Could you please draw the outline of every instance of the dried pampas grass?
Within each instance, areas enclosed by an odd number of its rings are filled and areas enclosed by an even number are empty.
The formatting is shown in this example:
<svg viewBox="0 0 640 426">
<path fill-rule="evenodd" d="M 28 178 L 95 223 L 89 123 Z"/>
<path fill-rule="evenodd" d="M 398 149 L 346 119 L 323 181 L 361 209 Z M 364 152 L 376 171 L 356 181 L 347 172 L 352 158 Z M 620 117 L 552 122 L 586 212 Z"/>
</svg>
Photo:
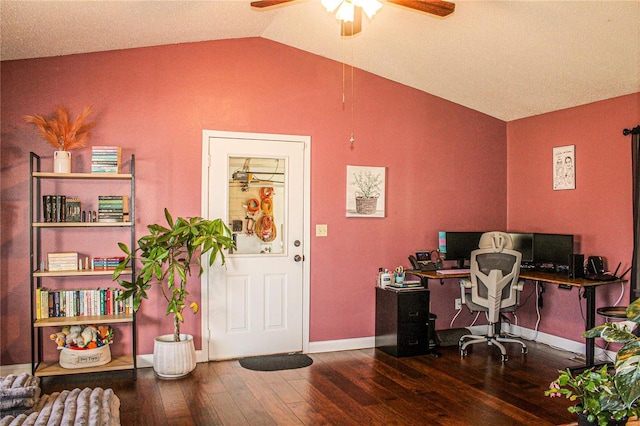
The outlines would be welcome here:
<svg viewBox="0 0 640 426">
<path fill-rule="evenodd" d="M 68 151 L 86 146 L 90 130 L 96 123 L 84 123 L 85 119 L 91 112 L 92 106 L 86 107 L 80 115 L 72 122 L 70 122 L 68 109 L 58 106 L 52 116 L 48 117 L 39 114 L 31 116 L 25 116 L 23 117 L 26 122 L 34 124 L 37 128 L 39 133 L 50 145 L 59 150 Z"/>
</svg>

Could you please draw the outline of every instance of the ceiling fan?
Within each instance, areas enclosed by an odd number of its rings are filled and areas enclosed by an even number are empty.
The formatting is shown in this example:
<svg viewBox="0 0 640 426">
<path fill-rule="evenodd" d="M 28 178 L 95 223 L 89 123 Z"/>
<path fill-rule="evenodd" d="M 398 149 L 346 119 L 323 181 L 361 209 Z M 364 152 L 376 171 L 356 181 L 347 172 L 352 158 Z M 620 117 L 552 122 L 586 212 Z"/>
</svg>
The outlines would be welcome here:
<svg viewBox="0 0 640 426">
<path fill-rule="evenodd" d="M 337 18 L 342 21 L 341 36 L 351 36 L 361 32 L 362 14 L 363 9 L 370 19 L 381 6 L 381 3 L 376 0 L 322 0 L 322 3 L 329 13 L 337 10 Z M 451 2 L 439 0 L 386 0 L 387 3 L 393 4 L 442 17 L 452 14 L 455 8 L 455 4 Z M 296 0 L 260 0 L 251 2 L 251 6 L 259 9 L 278 6 Z"/>
</svg>

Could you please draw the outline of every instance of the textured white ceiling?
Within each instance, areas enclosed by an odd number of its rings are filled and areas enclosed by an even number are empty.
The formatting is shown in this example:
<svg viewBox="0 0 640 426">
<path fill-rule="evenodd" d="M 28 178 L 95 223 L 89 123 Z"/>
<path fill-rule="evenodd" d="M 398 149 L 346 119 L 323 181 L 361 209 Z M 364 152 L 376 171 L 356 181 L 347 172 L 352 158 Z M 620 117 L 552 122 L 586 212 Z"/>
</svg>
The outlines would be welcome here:
<svg viewBox="0 0 640 426">
<path fill-rule="evenodd" d="M 43 57 L 167 44 L 244 37 L 263 37 L 335 60 L 353 64 L 357 67 L 507 121 L 640 91 L 640 1 L 456 1 L 456 12 L 444 19 L 386 4 L 370 22 L 364 17 L 362 32 L 351 40 L 339 37 L 339 24 L 335 17 L 324 11 L 319 0 L 301 0 L 267 11 L 252 10 L 248 1 L 109 1 L 95 0 L 73 1 L 1 1 L 1 60 L 10 60 Z"/>
</svg>

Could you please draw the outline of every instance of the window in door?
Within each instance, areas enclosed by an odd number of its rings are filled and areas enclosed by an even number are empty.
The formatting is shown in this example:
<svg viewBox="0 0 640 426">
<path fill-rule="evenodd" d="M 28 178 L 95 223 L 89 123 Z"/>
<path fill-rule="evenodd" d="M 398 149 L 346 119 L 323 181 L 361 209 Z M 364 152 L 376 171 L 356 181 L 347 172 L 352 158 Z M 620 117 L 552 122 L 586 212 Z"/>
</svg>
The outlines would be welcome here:
<svg viewBox="0 0 640 426">
<path fill-rule="evenodd" d="M 286 158 L 229 157 L 229 208 L 228 215 L 237 249 L 229 254 L 261 254 L 265 255 L 274 254 L 285 254 L 285 234 L 286 172 Z"/>
</svg>

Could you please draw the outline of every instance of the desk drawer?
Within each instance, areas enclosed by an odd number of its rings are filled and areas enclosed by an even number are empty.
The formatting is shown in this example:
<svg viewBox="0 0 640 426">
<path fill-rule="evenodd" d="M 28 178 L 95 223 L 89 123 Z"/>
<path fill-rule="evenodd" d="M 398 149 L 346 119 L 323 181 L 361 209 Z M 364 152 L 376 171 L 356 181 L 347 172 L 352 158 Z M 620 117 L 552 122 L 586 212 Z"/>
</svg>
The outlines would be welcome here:
<svg viewBox="0 0 640 426">
<path fill-rule="evenodd" d="M 401 336 L 428 336 L 428 323 L 421 324 L 423 323 L 405 323 L 403 324 L 399 324 L 397 328 L 397 334 Z"/>
<path fill-rule="evenodd" d="M 399 295 L 398 312 L 398 323 L 408 323 L 425 324 L 428 322 L 429 306 L 429 297 L 428 293 L 424 292 L 423 293 L 411 294 L 403 294 Z"/>
<path fill-rule="evenodd" d="M 397 356 L 399 357 L 421 355 L 428 353 L 429 345 L 427 333 L 422 333 L 418 334 L 398 334 L 398 341 Z"/>
</svg>

